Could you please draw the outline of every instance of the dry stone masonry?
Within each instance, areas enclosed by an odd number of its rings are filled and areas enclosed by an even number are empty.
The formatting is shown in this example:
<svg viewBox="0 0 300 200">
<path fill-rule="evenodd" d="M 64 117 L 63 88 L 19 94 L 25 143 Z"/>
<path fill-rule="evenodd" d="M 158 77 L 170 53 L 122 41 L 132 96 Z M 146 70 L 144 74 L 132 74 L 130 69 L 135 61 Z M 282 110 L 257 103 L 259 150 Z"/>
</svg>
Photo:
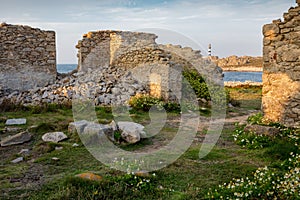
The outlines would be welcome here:
<svg viewBox="0 0 300 200">
<path fill-rule="evenodd" d="M 183 48 L 178 45 L 163 45 L 155 43 L 156 34 L 124 31 L 102 31 L 90 32 L 83 35 L 83 39 L 78 42 L 78 69 L 70 74 L 58 74 L 56 77 L 56 69 L 49 66 L 55 63 L 55 36 L 53 32 L 45 32 L 37 30 L 40 34 L 44 33 L 48 37 L 35 36 L 36 40 L 41 42 L 40 46 L 46 45 L 44 53 L 39 56 L 39 58 L 46 58 L 36 61 L 30 60 L 22 67 L 38 78 L 40 77 L 45 79 L 45 85 L 39 85 L 39 80 L 33 79 L 28 88 L 23 88 L 23 92 L 17 91 L 4 91 L 0 96 L 0 105 L 4 101 L 8 101 L 24 105 L 37 105 L 47 103 L 70 104 L 73 99 L 87 98 L 95 103 L 95 105 L 117 105 L 124 104 L 133 96 L 140 94 L 149 94 L 171 100 L 179 100 L 181 97 L 181 91 L 182 69 L 197 67 L 200 72 L 207 80 L 218 84 L 222 84 L 222 70 L 210 61 L 202 58 L 200 51 L 196 51 L 188 47 Z M 45 72 L 46 69 L 51 80 L 42 75 L 38 75 L 37 72 Z M 8 48 L 12 48 L 10 44 L 5 44 L 5 52 L 7 55 Z M 30 53 L 35 52 L 36 46 L 30 46 Z M 22 26 L 12 26 L 16 28 L 25 28 Z M 14 67 L 9 66 L 8 69 L 13 71 Z M 45 86 L 46 82 L 54 82 Z M 35 63 L 32 66 L 28 64 L 31 62 Z M 47 48 L 54 51 L 48 52 Z M 50 37 L 51 33 L 54 37 Z M 29 29 L 33 31 L 36 29 Z"/>
<path fill-rule="evenodd" d="M 264 46 L 263 51 L 263 92 L 262 105 L 265 119 L 270 121 L 283 123 L 284 125 L 300 127 L 300 5 L 300 0 L 297 0 L 297 6 L 290 8 L 288 12 L 283 15 L 284 20 L 275 20 L 270 24 L 264 25 L 263 30 L 264 39 L 263 42 Z"/>
<path fill-rule="evenodd" d="M 56 56 L 55 35 L 55 31 L 45 31 L 29 27 L 30 26 L 12 25 L 1 23 L 0 28 L 0 94 L 6 92 L 10 93 L 14 91 L 24 91 L 38 87 L 42 87 L 54 82 L 56 79 Z"/>
<path fill-rule="evenodd" d="M 186 67 L 199 67 L 201 72 L 209 79 L 214 80 L 221 80 L 222 72 L 220 68 L 215 65 L 209 65 L 209 62 L 205 63 L 199 51 L 195 51 L 190 48 L 172 45 L 160 45 L 155 42 L 157 36 L 150 33 L 131 32 L 113 31 L 109 30 L 105 31 L 90 32 L 84 35 L 82 40 L 78 42 L 77 49 L 78 47 L 78 72 L 99 69 L 109 66 L 110 68 L 115 67 L 126 71 L 130 71 L 134 79 L 138 81 L 141 85 L 148 86 L 151 95 L 174 100 L 181 98 L 181 90 L 182 70 Z M 121 91 L 116 92 L 121 93 Z"/>
</svg>

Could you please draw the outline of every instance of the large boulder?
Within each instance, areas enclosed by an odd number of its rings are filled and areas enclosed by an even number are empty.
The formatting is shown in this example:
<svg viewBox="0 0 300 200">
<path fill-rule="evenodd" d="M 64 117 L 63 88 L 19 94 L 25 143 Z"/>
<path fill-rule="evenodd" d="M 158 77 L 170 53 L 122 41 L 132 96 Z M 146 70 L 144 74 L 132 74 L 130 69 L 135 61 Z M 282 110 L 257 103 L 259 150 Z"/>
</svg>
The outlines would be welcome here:
<svg viewBox="0 0 300 200">
<path fill-rule="evenodd" d="M 95 123 L 88 123 L 84 129 L 83 134 L 84 135 L 96 135 L 100 136 L 104 134 L 105 135 L 111 140 L 113 141 L 114 139 L 114 132 L 112 127 L 108 125 L 106 125 Z"/>
<path fill-rule="evenodd" d="M 280 130 L 278 128 L 266 126 L 258 125 L 247 125 L 244 129 L 245 132 L 252 132 L 257 134 L 258 135 L 275 136 L 279 134 L 280 132 Z"/>
<path fill-rule="evenodd" d="M 131 144 L 133 144 L 139 142 L 141 138 L 145 138 L 146 136 L 146 134 L 144 130 L 144 126 L 140 124 L 132 122 L 124 121 L 120 122 L 117 123 L 117 124 L 121 133 L 121 137 L 127 142 Z"/>
<path fill-rule="evenodd" d="M 81 121 L 76 121 L 69 123 L 68 130 L 69 133 L 81 133 L 83 132 L 85 127 L 87 126 L 89 122 L 85 120 L 79 120 Z"/>
<path fill-rule="evenodd" d="M 31 134 L 26 131 L 19 133 L 15 135 L 6 137 L 2 139 L 0 143 L 2 147 L 8 146 L 20 144 L 22 144 L 31 140 Z"/>
</svg>

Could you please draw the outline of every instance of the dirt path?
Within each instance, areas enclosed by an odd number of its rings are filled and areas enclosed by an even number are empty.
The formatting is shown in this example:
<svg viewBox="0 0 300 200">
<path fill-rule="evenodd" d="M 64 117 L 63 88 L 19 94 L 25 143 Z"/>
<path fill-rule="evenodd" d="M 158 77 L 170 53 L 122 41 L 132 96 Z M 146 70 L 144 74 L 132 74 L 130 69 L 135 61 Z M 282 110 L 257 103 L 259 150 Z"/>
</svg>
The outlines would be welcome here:
<svg viewBox="0 0 300 200">
<path fill-rule="evenodd" d="M 158 134 L 162 134 L 163 135 L 159 137 L 155 137 L 151 138 L 152 144 L 143 146 L 142 148 L 135 150 L 134 151 L 134 152 L 138 152 L 149 153 L 159 149 L 164 146 L 168 144 L 173 138 L 176 134 L 180 125 L 180 119 L 181 118 L 177 117 L 176 118 L 168 120 L 166 125 L 165 127 L 173 128 L 174 130 L 169 132 L 167 131 L 163 131 Z M 245 124 L 247 121 L 248 117 L 258 112 L 259 111 L 251 110 L 246 114 L 242 112 L 237 112 L 231 113 L 227 115 L 224 122 L 224 126 L 233 126 L 234 123 Z M 199 142 L 203 142 L 205 135 L 206 130 L 209 128 L 211 122 L 210 119 L 211 118 L 200 116 L 200 121 L 199 126 L 197 132 L 198 132 L 195 141 Z M 221 123 L 224 120 L 220 120 Z M 213 122 L 217 124 L 217 121 Z"/>
</svg>

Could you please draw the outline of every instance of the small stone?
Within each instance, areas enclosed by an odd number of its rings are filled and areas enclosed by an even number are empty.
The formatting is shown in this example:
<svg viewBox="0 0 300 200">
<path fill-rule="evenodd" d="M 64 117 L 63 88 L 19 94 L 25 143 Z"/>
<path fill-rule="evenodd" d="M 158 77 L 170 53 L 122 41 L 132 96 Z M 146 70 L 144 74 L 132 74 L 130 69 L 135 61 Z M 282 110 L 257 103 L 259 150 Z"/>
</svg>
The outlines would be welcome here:
<svg viewBox="0 0 300 200">
<path fill-rule="evenodd" d="M 114 132 L 119 130 L 119 128 L 117 124 L 113 119 L 109 125 L 113 130 Z"/>
<path fill-rule="evenodd" d="M 102 177 L 98 175 L 88 172 L 86 173 L 84 173 L 76 175 L 76 177 L 78 177 L 82 179 L 90 180 L 95 181 L 101 181 L 102 179 Z"/>
<path fill-rule="evenodd" d="M 56 157 L 52 157 L 52 160 L 57 161 L 61 160 L 60 159 Z"/>
<path fill-rule="evenodd" d="M 42 136 L 42 140 L 46 142 L 53 142 L 57 143 L 68 138 L 63 132 L 49 132 L 51 133 L 47 133 Z"/>
<path fill-rule="evenodd" d="M 26 131 L 19 133 L 15 135 L 6 137 L 2 139 L 0 143 L 2 147 L 8 146 L 20 144 L 22 144 L 31 140 L 31 134 Z"/>
<path fill-rule="evenodd" d="M 5 124 L 6 125 L 22 125 L 26 124 L 26 119 L 22 118 L 18 118 L 20 119 L 8 119 Z"/>
<path fill-rule="evenodd" d="M 62 147 L 55 147 L 55 150 L 62 150 L 64 148 Z"/>
<path fill-rule="evenodd" d="M 17 154 L 28 154 L 29 153 L 29 149 L 23 149 Z"/>
<path fill-rule="evenodd" d="M 144 177 L 150 177 L 150 176 L 149 172 L 145 171 L 139 171 L 135 172 L 136 177 L 137 176 Z"/>
<path fill-rule="evenodd" d="M 4 132 L 9 133 L 15 133 L 20 131 L 23 129 L 16 127 L 5 127 Z"/>
<path fill-rule="evenodd" d="M 15 159 L 10 162 L 13 163 L 15 164 L 23 161 L 25 159 L 23 157 L 19 157 Z"/>
<path fill-rule="evenodd" d="M 75 143 L 71 146 L 74 147 L 79 147 L 79 144 Z"/>
</svg>

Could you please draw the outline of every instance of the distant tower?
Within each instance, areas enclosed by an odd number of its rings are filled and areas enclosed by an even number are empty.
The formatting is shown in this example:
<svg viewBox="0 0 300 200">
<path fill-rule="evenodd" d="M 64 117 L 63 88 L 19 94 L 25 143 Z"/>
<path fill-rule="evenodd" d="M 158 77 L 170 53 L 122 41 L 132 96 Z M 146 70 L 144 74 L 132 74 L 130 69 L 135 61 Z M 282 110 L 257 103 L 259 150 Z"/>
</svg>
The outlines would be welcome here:
<svg viewBox="0 0 300 200">
<path fill-rule="evenodd" d="M 208 47 L 208 56 L 211 56 L 211 44 L 209 44 Z"/>
</svg>

